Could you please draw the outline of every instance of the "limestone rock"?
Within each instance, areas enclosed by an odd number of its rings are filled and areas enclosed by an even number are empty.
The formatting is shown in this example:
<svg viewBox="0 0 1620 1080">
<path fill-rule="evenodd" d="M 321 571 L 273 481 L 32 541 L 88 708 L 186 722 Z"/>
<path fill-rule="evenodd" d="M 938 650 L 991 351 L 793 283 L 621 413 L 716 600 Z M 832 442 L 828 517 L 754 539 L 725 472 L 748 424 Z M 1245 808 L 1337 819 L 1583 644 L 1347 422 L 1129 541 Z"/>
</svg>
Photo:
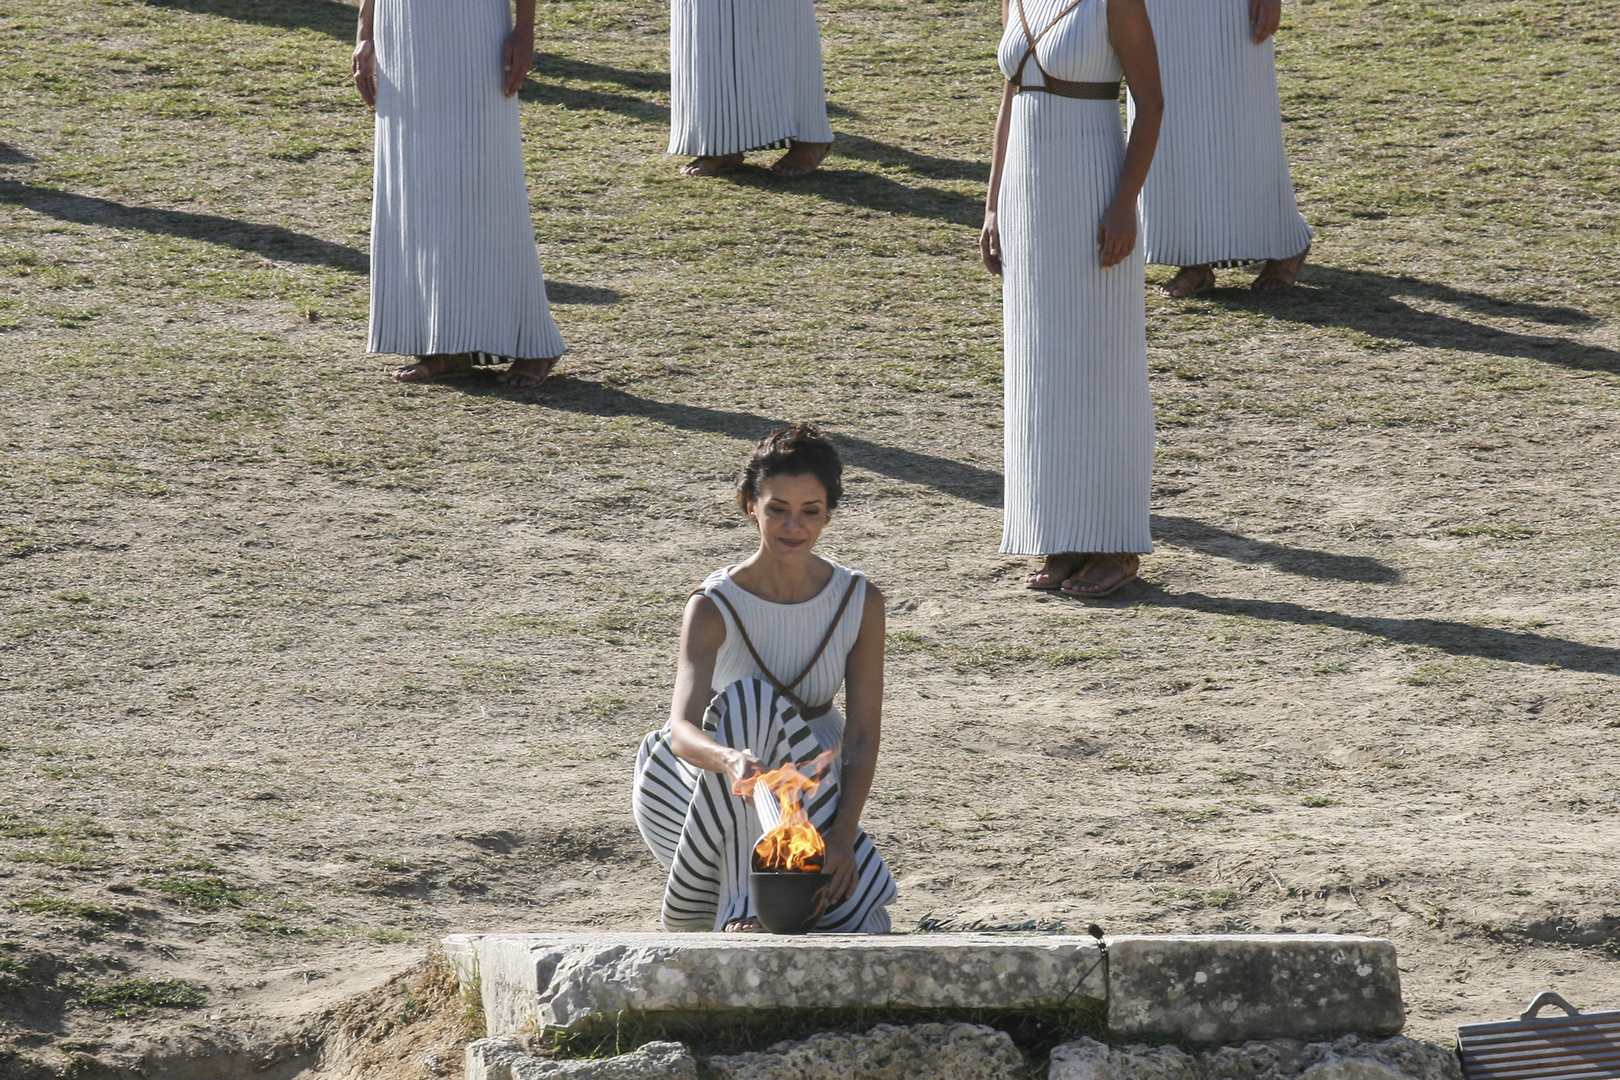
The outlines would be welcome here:
<svg viewBox="0 0 1620 1080">
<path fill-rule="evenodd" d="M 1279 934 L 1139 937 L 1109 939 L 1110 981 L 1109 1032 L 1121 1035 L 1151 1035 L 1200 1043 L 1232 1043 L 1271 1038 L 1309 1038 L 1343 1031 L 1386 1036 L 1400 1030 L 1404 1017 L 1394 945 L 1386 940 L 1348 936 Z"/>
<path fill-rule="evenodd" d="M 943 1080 L 1023 1080 L 1029 1073 L 1022 1055 L 1007 1034 L 982 1025 L 926 1023 L 906 1026 L 880 1025 L 863 1034 L 819 1034 L 803 1041 L 779 1043 L 766 1052 L 707 1058 L 705 1072 L 716 1080 Z"/>
<path fill-rule="evenodd" d="M 477 1040 L 467 1048 L 466 1080 L 697 1080 L 696 1062 L 683 1045 L 671 1042 L 649 1042 L 631 1053 L 610 1058 L 556 1060 L 529 1055 L 518 1040 L 506 1038 Z"/>
<path fill-rule="evenodd" d="M 1439 1046 L 1399 1037 L 1375 1041 L 1352 1035 L 1331 1042 L 1307 1043 L 1286 1039 L 1252 1041 L 1241 1045 L 1215 1047 L 1190 1053 L 1175 1047 L 1111 1047 L 1088 1038 L 1061 1045 L 1052 1051 L 1047 1080 L 1463 1080 L 1455 1054 Z"/>
<path fill-rule="evenodd" d="M 457 935 L 446 940 L 445 947 L 466 985 L 479 985 L 489 1034 L 499 1036 L 534 1027 L 577 1029 L 594 1018 L 629 1010 L 686 1016 L 764 1009 L 897 1008 L 1005 1009 L 1100 1005 L 1106 993 L 1098 943 L 1088 937 L 1033 935 L 1025 937 L 980 934 L 775 936 L 688 933 L 652 934 Z"/>
</svg>

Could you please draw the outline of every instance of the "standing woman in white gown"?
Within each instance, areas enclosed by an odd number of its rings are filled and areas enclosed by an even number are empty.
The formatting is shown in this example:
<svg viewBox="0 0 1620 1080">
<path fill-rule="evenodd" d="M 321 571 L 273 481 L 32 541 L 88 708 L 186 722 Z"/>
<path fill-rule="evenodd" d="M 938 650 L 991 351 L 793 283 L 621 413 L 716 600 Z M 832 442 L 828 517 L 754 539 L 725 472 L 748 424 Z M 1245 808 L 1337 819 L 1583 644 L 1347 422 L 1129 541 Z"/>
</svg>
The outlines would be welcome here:
<svg viewBox="0 0 1620 1080">
<path fill-rule="evenodd" d="M 1216 285 L 1216 268 L 1265 261 L 1250 287 L 1257 291 L 1280 291 L 1292 287 L 1309 251 L 1313 236 L 1296 203 L 1283 138 L 1273 40 L 1280 21 L 1282 0 L 1147 0 L 1163 68 L 1163 90 L 1167 105 L 1157 158 L 1145 185 L 1142 201 L 1147 262 L 1180 268 L 1160 292 L 1171 298 L 1185 298 Z"/>
<path fill-rule="evenodd" d="M 827 117 L 819 27 L 813 0 L 671 0 L 671 135 L 668 152 L 693 157 L 680 171 L 687 176 L 710 176 L 743 165 L 745 151 L 788 148 L 771 170 L 792 180 L 814 173 L 830 148 L 833 136 Z"/>
<path fill-rule="evenodd" d="M 996 130 L 980 255 L 990 271 L 1003 277 L 1005 332 L 1005 500 L 1002 553 L 1044 555 L 1044 567 L 1024 577 L 1025 586 L 1090 598 L 1107 596 L 1136 577 L 1141 554 L 1152 551 L 1149 515 L 1155 424 L 1148 382 L 1143 283 L 1144 266 L 1135 205 L 1153 157 L 1162 107 L 1153 30 L 1143 0 L 1004 0 L 999 63 L 1006 80 Z M 1137 99 L 1136 121 L 1126 144 L 1118 102 L 1122 74 Z"/>
<path fill-rule="evenodd" d="M 376 111 L 369 352 L 413 356 L 415 361 L 393 372 L 397 380 L 413 382 L 464 374 L 476 365 L 509 363 L 497 380 L 519 390 L 540 386 L 566 348 L 549 310 L 534 234 L 524 168 L 517 97 L 533 60 L 534 0 L 507 0 L 362 0 L 351 70 L 363 101 Z"/>
</svg>

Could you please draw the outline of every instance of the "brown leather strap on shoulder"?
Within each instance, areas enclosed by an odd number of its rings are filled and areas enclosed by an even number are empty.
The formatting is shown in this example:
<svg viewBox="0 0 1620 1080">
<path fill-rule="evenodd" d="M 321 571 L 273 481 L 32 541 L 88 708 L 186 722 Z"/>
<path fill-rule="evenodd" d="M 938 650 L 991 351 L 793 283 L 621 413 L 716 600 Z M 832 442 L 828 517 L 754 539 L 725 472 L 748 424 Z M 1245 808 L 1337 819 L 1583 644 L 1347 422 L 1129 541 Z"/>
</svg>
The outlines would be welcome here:
<svg viewBox="0 0 1620 1080">
<path fill-rule="evenodd" d="M 1022 73 L 1027 62 L 1032 58 L 1046 83 L 1053 81 L 1041 64 L 1036 51 L 1037 44 L 1054 26 L 1085 0 L 1073 0 L 1051 19 L 1045 28 L 1038 34 L 1032 34 L 1024 9 L 1023 0 L 1016 0 L 1019 17 L 1028 45 L 1011 81 L 1021 90 L 1027 89 L 1022 86 Z M 1034 91 L 1041 88 L 1026 88 Z"/>
<path fill-rule="evenodd" d="M 808 705 L 793 692 L 814 668 L 830 643 L 857 588 L 863 580 L 859 574 L 852 574 L 852 579 L 820 643 L 806 666 L 791 683 L 785 684 L 768 668 L 752 642 L 736 608 L 726 596 L 717 590 L 711 592 L 700 587 L 688 596 L 703 595 L 721 602 L 731 615 L 745 646 L 756 665 L 768 681 L 794 704 L 807 721 L 816 719 L 830 711 L 832 702 L 817 706 Z"/>
</svg>

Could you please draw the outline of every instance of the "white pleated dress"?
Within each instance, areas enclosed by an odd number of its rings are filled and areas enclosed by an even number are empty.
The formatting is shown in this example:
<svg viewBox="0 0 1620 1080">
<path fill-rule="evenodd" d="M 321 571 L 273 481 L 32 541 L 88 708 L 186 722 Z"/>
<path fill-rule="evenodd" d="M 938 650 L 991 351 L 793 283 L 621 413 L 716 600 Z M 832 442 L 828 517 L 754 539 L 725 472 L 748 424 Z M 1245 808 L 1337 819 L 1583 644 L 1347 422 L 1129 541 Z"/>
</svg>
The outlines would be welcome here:
<svg viewBox="0 0 1620 1080">
<path fill-rule="evenodd" d="M 1147 262 L 1172 266 L 1217 265 L 1293 257 L 1311 245 L 1312 233 L 1297 207 L 1284 145 L 1274 54 L 1274 37 L 1255 45 L 1249 19 L 1249 0 L 1146 0 L 1158 50 L 1165 107 L 1157 151 L 1141 198 Z"/>
<path fill-rule="evenodd" d="M 834 563 L 832 579 L 816 597 L 799 604 L 776 604 L 749 593 L 732 579 L 730 566 L 713 572 L 700 587 L 707 595 L 722 594 L 731 605 L 716 601 L 726 623 L 726 637 L 717 654 L 712 684 L 715 695 L 704 717 L 704 729 L 722 745 L 751 750 L 772 769 L 790 760 L 803 764 L 841 743 L 846 719 L 836 706 L 809 720 L 767 681 L 738 632 L 733 607 L 765 665 L 781 679 L 795 679 L 810 661 L 836 615 L 839 621 L 828 645 L 793 693 L 808 704 L 831 702 L 843 684 L 848 655 L 859 635 L 867 578 Z M 632 810 L 643 837 L 668 875 L 660 921 L 673 931 L 718 931 L 729 921 L 754 915 L 747 880 L 751 852 L 763 834 L 755 812 L 730 790 L 730 776 L 697 769 L 674 755 L 667 726 L 646 736 L 639 751 L 632 791 Z M 817 932 L 888 933 L 891 923 L 887 908 L 898 896 L 895 881 L 869 837 L 860 830 L 855 843 L 858 877 L 853 894 L 824 913 Z M 813 825 L 826 829 L 837 814 L 841 759 L 836 760 L 806 808 Z M 837 612 L 851 585 L 855 588 L 840 617 Z"/>
<path fill-rule="evenodd" d="M 377 0 L 373 24 L 377 82 L 369 351 L 405 355 L 468 352 L 490 354 L 487 359 L 556 357 L 566 349 L 549 309 L 531 219 L 516 98 L 504 96 L 503 48 L 513 24 L 510 0 Z"/>
<path fill-rule="evenodd" d="M 1117 101 L 1072 99 L 1040 91 L 1015 94 L 997 211 L 1002 248 L 1005 343 L 1005 503 L 1002 553 L 1022 554 L 1151 552 L 1149 506 L 1155 435 L 1147 368 L 1142 247 L 1106 271 L 1101 266 L 1096 230 L 1116 190 L 1126 145 Z M 1084 0 L 1040 39 L 1039 63 L 1053 78 L 1075 82 L 1118 82 L 1123 70 L 1107 33 L 1107 0 Z M 1005 77 L 1013 79 L 1028 43 L 1015 11 L 1000 44 L 999 62 Z M 1069 0 L 1024 0 L 1031 32 L 1039 35 Z M 1041 84 L 1042 75 L 1031 61 L 1020 75 L 1025 86 Z"/>
<path fill-rule="evenodd" d="M 827 116 L 820 38 L 813 0 L 671 0 L 671 153 L 694 156 L 719 156 L 786 145 L 790 141 L 828 143 L 834 139 Z"/>
</svg>

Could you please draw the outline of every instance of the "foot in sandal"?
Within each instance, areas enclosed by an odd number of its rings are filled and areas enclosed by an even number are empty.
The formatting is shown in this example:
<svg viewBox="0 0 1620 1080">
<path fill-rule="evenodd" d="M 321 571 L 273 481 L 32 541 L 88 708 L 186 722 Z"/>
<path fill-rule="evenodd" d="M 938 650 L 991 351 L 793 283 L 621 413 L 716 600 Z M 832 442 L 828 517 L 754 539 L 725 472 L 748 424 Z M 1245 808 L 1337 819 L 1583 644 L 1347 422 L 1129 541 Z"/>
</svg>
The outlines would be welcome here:
<svg viewBox="0 0 1620 1080">
<path fill-rule="evenodd" d="M 1181 267 L 1173 278 L 1159 287 L 1160 293 L 1167 298 L 1176 299 L 1187 298 L 1214 287 L 1217 282 L 1213 268 L 1209 263 L 1191 266 Z"/>
<path fill-rule="evenodd" d="M 394 380 L 404 382 L 425 382 L 469 374 L 473 366 L 472 356 L 468 353 L 434 354 L 416 357 L 414 363 L 396 369 L 391 376 Z"/>
<path fill-rule="evenodd" d="M 771 166 L 771 170 L 779 175 L 789 179 L 800 179 L 808 176 L 817 170 L 829 151 L 831 143 L 811 143 L 794 140 L 789 150 Z"/>
<path fill-rule="evenodd" d="M 739 167 L 744 163 L 744 155 L 740 153 L 735 154 L 699 156 L 680 168 L 681 175 L 697 177 L 708 177 Z"/>
<path fill-rule="evenodd" d="M 1060 591 L 1067 595 L 1091 599 L 1109 596 L 1138 577 L 1140 566 L 1140 557 L 1132 553 L 1097 554 L 1077 572 L 1060 584 Z"/>
<path fill-rule="evenodd" d="M 1025 575 L 1022 580 L 1026 589 L 1051 591 L 1059 589 L 1064 581 L 1072 577 L 1094 557 L 1090 554 L 1077 552 L 1065 552 L 1048 555 L 1044 565 L 1041 569 Z"/>
<path fill-rule="evenodd" d="M 764 927 L 755 915 L 742 918 L 732 919 L 724 925 L 723 932 L 730 933 L 765 933 Z"/>
<path fill-rule="evenodd" d="M 1309 245 L 1305 250 L 1290 258 L 1281 260 L 1268 260 L 1250 286 L 1253 291 L 1262 292 L 1285 291 L 1293 286 L 1310 250 Z"/>
<path fill-rule="evenodd" d="M 539 359 L 514 359 L 507 370 L 496 375 L 496 380 L 512 389 L 533 389 L 543 384 L 549 376 L 557 362 L 558 357 Z"/>
</svg>

